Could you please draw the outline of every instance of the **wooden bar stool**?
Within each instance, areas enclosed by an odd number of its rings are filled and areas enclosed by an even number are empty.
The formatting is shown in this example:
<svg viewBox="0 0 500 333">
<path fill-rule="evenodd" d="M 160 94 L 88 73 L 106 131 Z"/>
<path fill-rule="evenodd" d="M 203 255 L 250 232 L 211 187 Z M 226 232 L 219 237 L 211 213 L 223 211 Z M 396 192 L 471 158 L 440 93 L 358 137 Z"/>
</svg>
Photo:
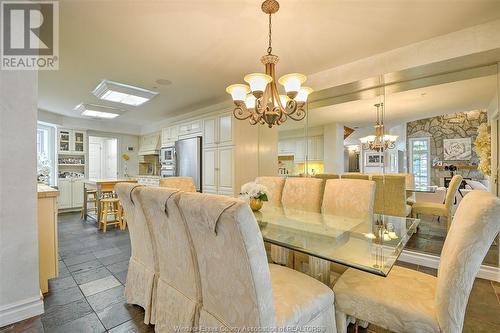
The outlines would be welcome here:
<svg viewBox="0 0 500 333">
<path fill-rule="evenodd" d="M 114 225 L 122 228 L 122 211 L 119 198 L 103 198 L 100 200 L 101 208 L 101 214 L 98 225 L 98 230 L 100 230 L 101 224 L 103 228 L 103 232 L 106 232 L 108 225 Z M 110 214 L 114 216 L 113 220 L 108 220 Z"/>
<path fill-rule="evenodd" d="M 87 199 L 87 214 L 92 211 L 97 217 L 98 205 L 98 197 L 97 190 L 88 190 L 86 191 Z M 82 207 L 81 214 L 81 219 L 85 218 L 84 217 L 84 207 Z M 93 206 L 89 208 L 89 203 Z"/>
</svg>

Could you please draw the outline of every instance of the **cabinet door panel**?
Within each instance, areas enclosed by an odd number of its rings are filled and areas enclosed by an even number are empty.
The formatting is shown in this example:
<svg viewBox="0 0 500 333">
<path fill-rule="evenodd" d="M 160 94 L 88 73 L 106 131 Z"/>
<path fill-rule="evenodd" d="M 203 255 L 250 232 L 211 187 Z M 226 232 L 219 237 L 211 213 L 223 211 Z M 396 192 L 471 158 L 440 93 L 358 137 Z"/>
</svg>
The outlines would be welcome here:
<svg viewBox="0 0 500 333">
<path fill-rule="evenodd" d="M 203 149 L 203 189 L 204 191 L 212 188 L 216 189 L 217 185 L 217 174 L 216 170 L 217 166 L 217 149 L 215 148 Z"/>
<path fill-rule="evenodd" d="M 164 128 L 163 130 L 162 128 L 161 139 L 161 143 L 162 147 L 167 145 L 169 141 L 169 133 L 170 129 L 168 128 Z"/>
<path fill-rule="evenodd" d="M 230 115 L 219 116 L 219 122 L 218 120 L 219 126 L 219 134 L 218 143 L 221 144 L 231 144 L 233 140 L 232 125 L 232 116 Z"/>
<path fill-rule="evenodd" d="M 72 183 L 72 207 L 82 207 L 83 205 L 83 196 L 84 198 L 83 192 L 83 188 L 84 188 L 82 180 L 74 180 Z"/>
<path fill-rule="evenodd" d="M 296 145 L 294 155 L 294 161 L 297 162 L 304 162 L 305 160 L 305 149 L 306 151 L 305 143 L 305 139 L 297 139 L 296 141 Z"/>
<path fill-rule="evenodd" d="M 203 143 L 204 146 L 213 146 L 216 144 L 217 140 L 216 133 L 217 133 L 216 126 L 216 120 L 215 118 L 211 118 L 209 119 L 204 120 Z"/>
<path fill-rule="evenodd" d="M 59 194 L 58 201 L 58 208 L 60 209 L 71 208 L 72 202 L 72 185 L 70 181 L 71 180 L 59 180 L 58 183 Z"/>
<path fill-rule="evenodd" d="M 234 165 L 233 161 L 234 149 L 232 146 L 227 148 L 219 148 L 219 192 L 232 192 L 234 189 Z"/>
</svg>

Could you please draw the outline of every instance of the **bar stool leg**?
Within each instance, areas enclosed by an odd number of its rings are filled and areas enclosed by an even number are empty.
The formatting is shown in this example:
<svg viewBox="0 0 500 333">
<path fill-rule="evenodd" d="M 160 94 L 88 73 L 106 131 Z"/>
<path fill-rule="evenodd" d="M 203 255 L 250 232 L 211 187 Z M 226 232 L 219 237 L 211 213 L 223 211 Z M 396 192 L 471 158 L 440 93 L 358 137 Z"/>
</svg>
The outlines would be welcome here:
<svg viewBox="0 0 500 333">
<path fill-rule="evenodd" d="M 107 202 L 104 207 L 103 218 L 103 232 L 105 233 L 107 230 L 107 221 L 108 215 L 109 205 Z"/>
</svg>

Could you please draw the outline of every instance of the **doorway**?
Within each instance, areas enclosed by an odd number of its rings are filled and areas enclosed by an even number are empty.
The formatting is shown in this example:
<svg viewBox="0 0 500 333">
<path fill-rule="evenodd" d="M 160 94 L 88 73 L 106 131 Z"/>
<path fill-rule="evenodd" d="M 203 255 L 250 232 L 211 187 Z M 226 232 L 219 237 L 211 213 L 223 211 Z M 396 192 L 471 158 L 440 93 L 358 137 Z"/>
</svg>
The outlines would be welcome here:
<svg viewBox="0 0 500 333">
<path fill-rule="evenodd" d="M 89 136 L 89 179 L 96 179 L 117 178 L 118 174 L 118 142 L 117 138 L 105 137 Z"/>
</svg>

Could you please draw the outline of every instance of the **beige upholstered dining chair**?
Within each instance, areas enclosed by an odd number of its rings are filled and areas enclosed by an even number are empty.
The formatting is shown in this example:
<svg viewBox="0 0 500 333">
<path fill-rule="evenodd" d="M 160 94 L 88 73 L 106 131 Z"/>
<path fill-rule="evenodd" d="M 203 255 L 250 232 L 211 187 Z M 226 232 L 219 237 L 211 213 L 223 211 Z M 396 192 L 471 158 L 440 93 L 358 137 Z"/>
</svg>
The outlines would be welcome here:
<svg viewBox="0 0 500 333">
<path fill-rule="evenodd" d="M 444 204 L 439 203 L 427 202 L 417 202 L 412 205 L 412 216 L 417 218 L 419 214 L 432 215 L 440 217 L 443 216 L 447 218 L 448 230 L 450 229 L 452 220 L 452 208 L 454 203 L 455 197 L 463 178 L 459 175 L 455 175 L 451 180 L 448 187 Z"/>
<path fill-rule="evenodd" d="M 383 214 L 393 216 L 405 217 L 410 215 L 412 210 L 411 206 L 407 204 L 407 195 L 406 191 L 407 179 L 406 175 L 386 174 L 382 175 L 372 175 L 371 178 L 376 184 L 374 212 L 378 214 Z"/>
<path fill-rule="evenodd" d="M 162 187 L 166 187 L 178 189 L 182 191 L 189 192 L 196 192 L 196 187 L 191 177 L 165 177 L 160 179 L 160 183 L 159 186 Z"/>
<path fill-rule="evenodd" d="M 195 259 L 194 248 L 185 223 L 178 208 L 176 200 L 181 192 L 177 189 L 154 187 L 142 189 L 139 197 L 151 234 L 153 248 L 155 253 L 155 266 L 158 273 L 154 303 L 155 307 L 155 332 L 174 332 L 176 327 L 190 328 L 195 327 L 201 305 L 201 288 L 197 263 Z"/>
<path fill-rule="evenodd" d="M 282 195 L 282 206 L 285 208 L 314 212 L 320 212 L 324 187 L 324 180 L 322 179 L 298 177 L 292 177 L 286 179 Z M 293 252 L 287 249 L 275 245 L 271 245 L 271 260 L 275 263 L 289 266 L 293 266 Z"/>
<path fill-rule="evenodd" d="M 356 173 L 352 172 L 354 173 L 345 173 L 341 175 L 341 178 L 344 179 L 354 179 L 369 180 L 370 176 L 366 174 Z"/>
<path fill-rule="evenodd" d="M 268 202 L 266 203 L 275 206 L 281 206 L 281 199 L 284 186 L 285 182 L 285 177 L 269 176 L 256 177 L 255 182 L 265 186 L 268 190 Z"/>
<path fill-rule="evenodd" d="M 192 238 L 199 268 L 203 301 L 199 319 L 199 327 L 204 329 L 233 330 L 245 328 L 255 330 L 269 329 L 275 327 L 323 327 L 323 332 L 335 332 L 334 321 L 334 294 L 328 287 L 302 273 L 280 266 L 267 263 L 262 236 L 252 211 L 244 201 L 233 198 L 199 193 L 180 193 L 179 206 Z"/>
<path fill-rule="evenodd" d="M 350 315 L 395 332 L 425 332 L 448 333 L 462 332 L 463 324 L 468 298 L 481 264 L 494 239 L 500 230 L 498 219 L 500 215 L 500 199 L 489 193 L 480 191 L 473 191 L 464 198 L 458 208 L 442 250 L 437 278 L 423 273 L 400 267 L 394 267 L 386 278 L 348 268 L 334 287 L 338 333 L 346 332 L 346 315 Z"/>
<path fill-rule="evenodd" d="M 326 183 L 323 198 L 322 209 L 323 213 L 353 218 L 367 218 L 373 215 L 374 206 L 375 182 L 366 180 L 352 179 L 333 179 L 331 180 L 327 180 Z"/>
<path fill-rule="evenodd" d="M 115 185 L 115 190 L 122 204 L 127 220 L 129 230 L 131 246 L 131 256 L 129 262 L 124 294 L 127 303 L 139 305 L 145 310 L 144 321 L 146 324 L 155 323 L 154 314 L 154 305 L 152 301 L 154 298 L 154 285 L 155 275 L 154 258 L 155 254 L 153 250 L 150 234 L 143 211 L 138 199 L 139 192 L 143 190 L 144 186 L 131 183 L 119 183 Z"/>
</svg>

